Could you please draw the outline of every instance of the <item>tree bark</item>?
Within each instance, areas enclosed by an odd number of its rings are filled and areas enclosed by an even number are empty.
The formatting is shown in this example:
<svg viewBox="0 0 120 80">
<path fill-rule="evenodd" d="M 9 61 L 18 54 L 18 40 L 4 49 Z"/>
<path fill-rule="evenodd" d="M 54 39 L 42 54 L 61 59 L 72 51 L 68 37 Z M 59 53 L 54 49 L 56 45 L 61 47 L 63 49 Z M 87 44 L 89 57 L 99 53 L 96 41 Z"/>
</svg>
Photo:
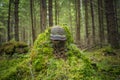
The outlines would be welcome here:
<svg viewBox="0 0 120 80">
<path fill-rule="evenodd" d="M 117 0 L 114 0 L 114 4 L 115 14 L 116 20 L 117 30 L 119 33 L 118 29 L 119 31 L 118 26 L 118 21 L 117 14 L 118 16 L 117 11 Z"/>
<path fill-rule="evenodd" d="M 76 0 L 76 41 L 79 46 L 80 44 L 79 45 L 80 42 L 80 0 Z"/>
<path fill-rule="evenodd" d="M 43 32 L 46 28 L 47 23 L 46 25 L 47 20 L 46 22 L 47 18 L 47 9 L 46 0 L 40 0 L 40 22 L 41 32 Z"/>
<path fill-rule="evenodd" d="M 69 25 L 71 29 L 71 32 L 73 32 L 73 28 L 72 25 L 73 27 L 72 20 L 72 16 L 71 12 L 72 14 L 71 9 L 71 2 L 69 0 L 69 24 L 71 25 Z"/>
<path fill-rule="evenodd" d="M 100 42 L 100 46 L 101 48 L 105 40 L 104 34 L 104 30 L 103 19 L 103 1 L 102 0 L 98 0 L 98 10 L 99 22 L 99 34 Z"/>
<path fill-rule="evenodd" d="M 7 30 L 9 31 L 7 31 L 8 37 L 8 41 L 12 39 L 11 38 L 10 32 L 11 34 L 10 29 L 10 22 L 11 10 L 11 6 L 12 0 L 9 0 L 9 4 L 8 15 L 8 26 Z"/>
<path fill-rule="evenodd" d="M 32 31 L 32 37 L 34 43 L 35 40 L 35 31 L 34 26 L 33 13 L 33 0 L 30 0 L 30 7 L 31 19 Z"/>
<path fill-rule="evenodd" d="M 49 8 L 48 6 L 49 10 L 49 27 L 53 26 L 53 13 L 52 15 L 53 12 L 52 7 L 53 9 L 52 0 L 49 0 Z"/>
<path fill-rule="evenodd" d="M 57 25 L 57 1 L 55 0 L 55 25 Z"/>
<path fill-rule="evenodd" d="M 95 44 L 95 28 L 94 17 L 94 13 L 93 4 L 93 0 L 90 0 L 91 13 L 92 21 L 92 34 L 93 40 L 93 44 Z"/>
<path fill-rule="evenodd" d="M 60 1 L 55 0 L 55 24 L 56 26 L 59 22 L 59 18 L 58 20 L 59 16 L 59 3 L 58 2 Z"/>
<path fill-rule="evenodd" d="M 108 37 L 108 41 L 110 44 L 112 48 L 119 48 L 119 43 L 118 34 L 116 22 L 115 12 L 113 2 L 113 0 L 105 0 L 105 5 L 106 13 L 107 27 Z"/>
<path fill-rule="evenodd" d="M 15 21 L 15 40 L 18 41 L 19 41 L 19 14 L 18 16 L 19 10 L 18 12 L 19 6 L 19 0 L 15 0 L 14 5 L 15 5 L 14 8 Z"/>
<path fill-rule="evenodd" d="M 88 24 L 88 0 L 85 0 L 85 25 L 86 37 L 86 41 L 88 46 L 90 42 L 89 40 L 89 36 L 88 27 L 89 22 Z"/>
</svg>

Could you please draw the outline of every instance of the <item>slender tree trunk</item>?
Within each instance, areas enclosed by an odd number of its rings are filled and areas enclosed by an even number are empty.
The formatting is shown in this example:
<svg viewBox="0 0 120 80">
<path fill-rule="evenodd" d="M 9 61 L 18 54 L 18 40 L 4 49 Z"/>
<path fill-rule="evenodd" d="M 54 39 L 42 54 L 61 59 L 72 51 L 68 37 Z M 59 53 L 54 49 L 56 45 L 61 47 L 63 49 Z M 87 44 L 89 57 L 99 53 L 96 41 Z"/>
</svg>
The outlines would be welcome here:
<svg viewBox="0 0 120 80">
<path fill-rule="evenodd" d="M 57 1 L 55 0 L 55 25 L 57 25 Z"/>
<path fill-rule="evenodd" d="M 7 27 L 8 33 L 7 31 L 8 37 L 8 42 L 11 38 L 10 32 L 11 34 L 10 29 L 10 22 L 11 10 L 11 6 L 12 0 L 9 0 L 9 4 L 8 15 L 8 29 Z"/>
<path fill-rule="evenodd" d="M 35 28 L 37 27 L 36 22 L 37 22 L 36 17 L 36 10 L 35 6 L 36 0 L 33 0 L 33 22 L 34 28 L 33 26 L 34 33 L 34 37 L 36 40 L 36 34 L 38 30 Z"/>
<path fill-rule="evenodd" d="M 15 30 L 13 22 L 14 24 L 14 18 L 11 18 L 11 22 L 10 20 L 11 24 L 10 27 L 11 25 L 10 31 L 12 35 L 11 34 L 11 39 L 14 39 L 15 38 L 14 34 L 15 36 Z"/>
<path fill-rule="evenodd" d="M 26 38 L 25 34 L 26 36 L 26 31 L 25 27 L 21 28 L 23 29 L 23 35 L 22 33 L 23 38 L 22 36 L 24 42 L 26 42 Z"/>
<path fill-rule="evenodd" d="M 0 46 L 2 43 L 2 35 L 0 35 Z M 2 29 L 0 27 L 0 32 L 2 32 Z"/>
<path fill-rule="evenodd" d="M 46 0 L 40 0 L 40 4 L 41 2 L 40 7 L 40 22 L 41 32 L 43 32 L 46 28 L 47 23 L 46 25 L 47 19 L 47 9 Z"/>
<path fill-rule="evenodd" d="M 86 36 L 86 40 L 88 46 L 90 42 L 89 39 L 89 38 L 88 25 L 88 0 L 85 0 L 85 26 Z"/>
<path fill-rule="evenodd" d="M 80 0 L 76 0 L 76 40 L 77 44 L 81 45 L 79 44 L 80 42 Z"/>
<path fill-rule="evenodd" d="M 103 1 L 102 0 L 98 0 L 98 10 L 99 22 L 99 34 L 100 42 L 100 46 L 101 48 L 103 44 L 105 39 L 104 36 L 104 31 L 103 18 Z"/>
<path fill-rule="evenodd" d="M 71 2 L 69 0 L 69 20 L 70 24 L 69 22 L 70 25 L 69 25 L 71 29 L 72 33 L 73 32 L 73 28 L 72 25 L 73 27 L 72 22 L 72 16 L 71 12 L 72 14 L 71 9 Z"/>
<path fill-rule="evenodd" d="M 15 40 L 18 41 L 19 41 L 19 17 L 18 13 L 20 12 L 18 12 L 19 6 L 19 0 L 15 0 L 14 4 L 15 4 L 14 10 L 15 20 Z"/>
<path fill-rule="evenodd" d="M 33 0 L 30 0 L 30 7 L 31 19 L 32 31 L 32 37 L 34 43 L 35 40 L 35 31 L 34 26 L 33 13 Z"/>
<path fill-rule="evenodd" d="M 59 3 L 58 2 L 60 1 L 55 0 L 55 24 L 56 26 L 59 22 L 59 18 L 58 20 L 59 16 Z"/>
<path fill-rule="evenodd" d="M 105 4 L 106 14 L 107 25 L 108 37 L 108 41 L 110 44 L 112 48 L 119 48 L 119 43 L 118 34 L 116 22 L 115 11 L 114 9 L 113 0 L 105 0 Z"/>
<path fill-rule="evenodd" d="M 115 12 L 116 22 L 117 28 L 117 30 L 119 33 L 118 28 L 118 24 L 117 13 L 117 0 L 114 0 L 114 4 L 115 8 L 114 6 Z"/>
<path fill-rule="evenodd" d="M 91 13 L 92 21 L 92 31 L 93 43 L 95 46 L 95 28 L 94 17 L 94 13 L 93 4 L 93 0 L 90 0 Z"/>
<path fill-rule="evenodd" d="M 49 0 L 49 8 L 48 6 L 49 10 L 49 27 L 53 26 L 53 16 L 52 11 L 53 13 L 52 7 L 53 9 L 52 0 Z"/>
</svg>

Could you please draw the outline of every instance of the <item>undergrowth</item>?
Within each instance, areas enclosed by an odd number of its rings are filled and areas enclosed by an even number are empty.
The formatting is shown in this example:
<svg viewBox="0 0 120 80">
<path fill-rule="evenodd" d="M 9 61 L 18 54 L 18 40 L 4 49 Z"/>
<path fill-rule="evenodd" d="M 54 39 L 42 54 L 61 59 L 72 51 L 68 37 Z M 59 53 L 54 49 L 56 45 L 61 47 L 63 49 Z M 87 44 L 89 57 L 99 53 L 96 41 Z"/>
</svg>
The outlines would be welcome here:
<svg viewBox="0 0 120 80">
<path fill-rule="evenodd" d="M 86 58 L 80 51 L 76 46 L 77 45 L 73 44 L 73 39 L 69 30 L 67 27 L 63 27 L 65 30 L 67 39 L 66 43 L 66 47 L 67 51 L 65 54 L 67 55 L 67 60 L 64 60 L 60 58 L 61 59 L 58 59 L 54 56 L 53 51 L 52 44 L 49 37 L 50 37 L 50 28 L 45 31 L 45 33 L 40 34 L 38 38 L 36 40 L 34 44 L 34 46 L 31 52 L 31 57 L 30 55 L 31 59 L 32 67 L 33 68 L 35 73 L 34 74 L 35 78 L 36 76 L 36 80 L 40 79 L 49 80 L 70 80 L 68 79 L 79 80 L 77 79 L 81 80 L 86 79 L 92 80 L 90 79 L 94 78 L 94 68 L 93 70 L 90 62 L 89 59 Z"/>
<path fill-rule="evenodd" d="M 27 44 L 23 42 L 20 42 L 12 40 L 10 41 L 9 41 L 5 43 L 3 43 L 0 47 L 0 55 L 2 55 L 6 54 L 12 56 L 12 55 L 17 53 L 22 54 L 24 54 L 28 52 L 29 48 Z"/>
<path fill-rule="evenodd" d="M 98 76 L 97 72 L 93 67 L 91 64 L 90 60 L 84 56 L 84 53 L 79 50 L 76 46 L 77 45 L 73 44 L 73 39 L 69 30 L 68 27 L 62 27 L 65 29 L 67 38 L 66 45 L 67 52 L 65 54 L 67 55 L 67 59 L 65 60 L 61 58 L 59 58 L 59 59 L 54 56 L 53 51 L 52 44 L 50 40 L 50 28 L 49 28 L 43 33 L 39 35 L 35 42 L 33 47 L 31 51 L 28 55 L 28 56 L 21 59 L 16 62 L 7 69 L 6 68 L 3 70 L 7 71 L 0 77 L 1 80 L 104 80 L 100 78 L 102 77 L 100 76 Z M 1 75 L 3 73 L 1 72 L 0 72 Z M 8 70 L 8 74 L 7 72 Z M 7 75 L 4 75 L 5 74 Z"/>
<path fill-rule="evenodd" d="M 100 76 L 101 78 L 101 80 L 119 80 L 120 78 L 120 61 L 119 63 L 120 59 L 120 49 L 116 50 L 111 48 L 111 47 L 108 46 L 106 47 L 92 51 L 93 52 L 86 52 L 85 55 L 86 56 L 89 58 L 90 58 L 91 62 L 96 65 L 97 70 L 97 74 L 99 74 L 95 77 Z"/>
</svg>

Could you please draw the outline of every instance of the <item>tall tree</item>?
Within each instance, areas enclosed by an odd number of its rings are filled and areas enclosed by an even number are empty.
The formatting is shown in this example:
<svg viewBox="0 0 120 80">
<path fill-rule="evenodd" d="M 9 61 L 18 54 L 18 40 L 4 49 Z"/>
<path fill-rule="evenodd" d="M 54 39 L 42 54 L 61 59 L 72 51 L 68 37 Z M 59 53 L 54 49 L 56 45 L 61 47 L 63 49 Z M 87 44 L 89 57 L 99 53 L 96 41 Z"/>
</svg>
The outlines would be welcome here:
<svg viewBox="0 0 120 80">
<path fill-rule="evenodd" d="M 30 0 L 30 7 L 31 19 L 32 29 L 32 33 L 33 43 L 35 40 L 35 31 L 34 24 L 33 11 L 33 4 L 34 4 L 33 0 Z"/>
<path fill-rule="evenodd" d="M 98 10 L 99 22 L 99 34 L 100 42 L 100 46 L 101 48 L 103 44 L 105 39 L 104 35 L 104 31 L 103 18 L 103 8 L 104 10 L 103 5 L 103 1 L 102 0 L 98 0 Z"/>
<path fill-rule="evenodd" d="M 85 25 L 86 37 L 87 45 L 89 45 L 89 41 L 90 43 L 89 38 L 88 25 L 88 0 L 85 0 Z"/>
<path fill-rule="evenodd" d="M 70 0 L 68 5 L 69 7 L 69 25 L 71 29 L 71 31 L 73 31 L 73 27 L 71 26 L 73 26 L 72 21 L 72 15 L 71 6 L 71 2 Z"/>
<path fill-rule="evenodd" d="M 8 15 L 8 26 L 7 31 L 8 29 L 7 33 L 8 31 L 7 35 L 8 33 L 8 41 L 11 39 L 10 34 L 10 20 L 11 12 L 11 8 L 12 0 L 9 0 L 9 4 Z"/>
<path fill-rule="evenodd" d="M 112 4 L 116 7 L 114 7 L 115 11 L 116 22 L 117 28 L 118 33 L 119 32 L 118 29 L 118 18 L 117 14 L 118 16 L 117 11 L 117 2 L 119 1 L 115 0 L 114 0 L 114 4 Z"/>
<path fill-rule="evenodd" d="M 95 44 L 95 29 L 94 16 L 94 11 L 93 4 L 93 0 L 90 0 L 91 13 L 92 21 L 92 34 L 93 40 L 93 44 Z"/>
<path fill-rule="evenodd" d="M 53 5 L 52 6 L 53 1 L 52 0 L 48 0 L 49 2 L 48 6 L 49 4 L 48 9 L 49 7 L 49 25 L 50 27 L 53 26 L 53 9 L 52 11 Z"/>
<path fill-rule="evenodd" d="M 18 16 L 19 10 L 18 12 L 19 6 L 19 0 L 15 0 L 14 3 L 15 7 L 14 5 L 14 9 L 15 21 L 15 40 L 18 41 L 19 41 L 19 14 Z"/>
<path fill-rule="evenodd" d="M 78 44 L 79 46 L 80 44 L 79 45 L 80 41 L 80 0 L 75 0 L 76 12 L 76 41 Z"/>
<path fill-rule="evenodd" d="M 113 0 L 105 0 L 105 4 L 106 14 L 107 25 L 108 37 L 108 42 L 110 43 L 111 47 L 116 48 L 118 48 L 119 47 L 118 34 L 116 20 L 114 7 L 115 7 L 113 4 Z"/>
<path fill-rule="evenodd" d="M 47 9 L 46 0 L 40 0 L 40 23 L 41 31 L 42 33 L 45 29 L 47 24 Z"/>
<path fill-rule="evenodd" d="M 55 24 L 56 26 L 59 22 L 59 18 L 58 20 L 59 16 L 59 3 L 58 2 L 60 1 L 54 0 L 55 2 Z"/>
</svg>

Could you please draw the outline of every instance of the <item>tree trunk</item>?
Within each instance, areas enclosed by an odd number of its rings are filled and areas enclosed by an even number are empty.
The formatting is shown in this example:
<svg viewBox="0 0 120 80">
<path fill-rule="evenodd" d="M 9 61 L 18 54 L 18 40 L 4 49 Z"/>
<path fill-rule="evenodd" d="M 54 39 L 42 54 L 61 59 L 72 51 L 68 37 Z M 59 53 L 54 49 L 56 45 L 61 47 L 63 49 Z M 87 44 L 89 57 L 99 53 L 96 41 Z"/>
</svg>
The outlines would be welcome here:
<svg viewBox="0 0 120 80">
<path fill-rule="evenodd" d="M 55 25 L 57 25 L 59 21 L 58 19 L 59 17 L 59 3 L 58 2 L 60 1 L 55 0 Z"/>
<path fill-rule="evenodd" d="M 86 36 L 86 40 L 88 46 L 90 42 L 89 39 L 89 38 L 88 25 L 88 0 L 85 0 L 85 26 Z"/>
<path fill-rule="evenodd" d="M 92 33 L 93 41 L 93 45 L 95 45 L 95 28 L 94 17 L 94 13 L 93 4 L 93 0 L 90 0 L 91 13 L 92 21 Z"/>
<path fill-rule="evenodd" d="M 53 13 L 52 8 L 53 8 L 52 1 L 52 0 L 49 0 L 49 8 L 48 6 L 49 10 L 49 27 L 53 26 L 53 16 L 52 11 Z"/>
<path fill-rule="evenodd" d="M 55 25 L 57 25 L 57 1 L 55 0 Z"/>
<path fill-rule="evenodd" d="M 80 42 L 80 0 L 75 0 L 76 2 L 76 41 L 79 46 L 80 44 L 79 45 Z"/>
<path fill-rule="evenodd" d="M 72 16 L 71 12 L 72 14 L 71 7 L 71 2 L 69 0 L 69 25 L 70 23 L 69 27 L 71 28 L 71 32 L 73 33 L 73 28 L 72 25 L 73 27 L 72 22 Z"/>
<path fill-rule="evenodd" d="M 105 0 L 105 4 L 106 14 L 107 25 L 108 37 L 108 41 L 110 44 L 112 48 L 119 48 L 118 34 L 116 22 L 115 12 L 113 2 L 113 0 Z"/>
<path fill-rule="evenodd" d="M 18 13 L 20 12 L 18 12 L 19 6 L 19 0 L 15 0 L 14 5 L 15 3 L 14 9 L 15 21 L 15 40 L 18 41 L 19 41 L 19 17 Z"/>
<path fill-rule="evenodd" d="M 98 0 L 98 10 L 99 22 L 99 34 L 100 42 L 100 46 L 101 48 L 105 40 L 104 35 L 104 31 L 103 18 L 103 1 L 102 0 Z"/>
<path fill-rule="evenodd" d="M 46 24 L 47 16 L 47 9 L 46 0 L 40 0 L 40 22 L 41 32 L 42 32 L 46 29 L 46 25 L 48 24 Z"/>
<path fill-rule="evenodd" d="M 118 27 L 118 23 L 117 14 L 117 0 L 114 0 L 114 4 L 115 8 L 114 6 L 115 12 L 116 22 L 117 28 L 117 30 L 119 33 L 118 29 L 119 31 Z"/>
<path fill-rule="evenodd" d="M 32 31 L 32 37 L 34 43 L 35 40 L 35 31 L 34 26 L 33 13 L 33 0 L 30 0 L 30 7 L 31 19 Z"/>
<path fill-rule="evenodd" d="M 11 6 L 12 0 L 9 0 L 9 4 L 8 15 L 8 29 L 7 27 L 8 33 L 7 31 L 8 37 L 8 41 L 12 39 L 11 38 L 10 32 L 11 34 L 10 29 L 10 22 L 11 10 Z"/>
</svg>

